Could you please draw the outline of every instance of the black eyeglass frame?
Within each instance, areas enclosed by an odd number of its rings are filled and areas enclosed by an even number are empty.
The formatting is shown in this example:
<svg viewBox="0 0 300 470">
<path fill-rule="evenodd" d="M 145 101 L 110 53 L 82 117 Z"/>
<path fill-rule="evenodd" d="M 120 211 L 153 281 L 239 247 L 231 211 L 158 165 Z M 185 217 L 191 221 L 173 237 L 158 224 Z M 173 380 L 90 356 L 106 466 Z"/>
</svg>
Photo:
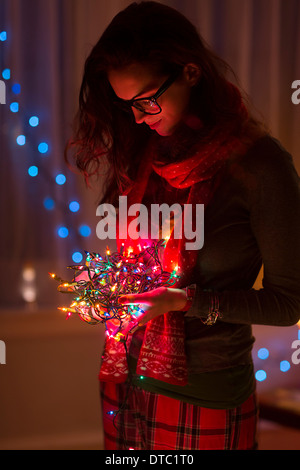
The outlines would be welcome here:
<svg viewBox="0 0 300 470">
<path fill-rule="evenodd" d="M 150 97 L 146 97 L 129 100 L 124 100 L 124 103 L 130 107 L 134 107 L 135 108 L 139 111 L 145 113 L 143 114 L 151 115 L 155 115 L 159 114 L 163 111 L 162 110 L 161 106 L 157 103 L 157 99 L 173 84 L 178 77 L 181 71 L 177 71 L 177 72 L 171 75 L 162 85 L 154 95 Z M 149 101 L 154 103 L 159 109 L 157 112 L 153 112 L 153 113 L 143 110 L 141 105 L 140 107 L 138 103 L 142 101 Z"/>
</svg>

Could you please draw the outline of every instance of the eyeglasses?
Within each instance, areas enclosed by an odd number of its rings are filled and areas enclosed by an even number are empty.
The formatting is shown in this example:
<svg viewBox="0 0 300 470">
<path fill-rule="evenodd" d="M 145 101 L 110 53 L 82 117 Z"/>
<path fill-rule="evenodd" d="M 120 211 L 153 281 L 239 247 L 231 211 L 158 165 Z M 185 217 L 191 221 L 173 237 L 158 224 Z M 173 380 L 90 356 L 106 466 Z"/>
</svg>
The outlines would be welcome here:
<svg viewBox="0 0 300 470">
<path fill-rule="evenodd" d="M 153 96 L 149 97 L 137 98 L 139 99 L 125 100 L 123 101 L 127 106 L 136 108 L 136 109 L 145 114 L 154 115 L 161 113 L 162 109 L 158 103 L 157 104 L 157 99 L 171 86 L 178 77 L 180 73 L 178 70 L 176 73 L 170 76 Z"/>
</svg>

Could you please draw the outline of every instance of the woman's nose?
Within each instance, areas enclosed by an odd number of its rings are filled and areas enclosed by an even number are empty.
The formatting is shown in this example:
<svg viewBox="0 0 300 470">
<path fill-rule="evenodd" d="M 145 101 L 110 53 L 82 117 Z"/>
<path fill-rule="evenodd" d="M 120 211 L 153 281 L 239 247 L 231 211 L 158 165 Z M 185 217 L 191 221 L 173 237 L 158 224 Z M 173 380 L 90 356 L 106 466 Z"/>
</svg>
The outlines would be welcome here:
<svg viewBox="0 0 300 470">
<path fill-rule="evenodd" d="M 144 122 L 145 118 L 145 114 L 141 111 L 137 110 L 136 108 L 132 107 L 132 110 L 134 114 L 135 120 L 137 124 L 142 124 Z"/>
</svg>

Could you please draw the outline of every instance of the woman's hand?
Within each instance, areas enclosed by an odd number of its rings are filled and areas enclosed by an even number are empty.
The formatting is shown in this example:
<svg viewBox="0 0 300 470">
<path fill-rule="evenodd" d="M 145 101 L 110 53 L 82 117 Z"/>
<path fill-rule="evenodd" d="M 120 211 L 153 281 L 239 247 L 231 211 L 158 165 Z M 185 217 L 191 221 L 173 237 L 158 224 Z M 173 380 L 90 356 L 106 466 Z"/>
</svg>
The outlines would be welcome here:
<svg viewBox="0 0 300 470">
<path fill-rule="evenodd" d="M 178 311 L 183 309 L 187 302 L 186 292 L 184 290 L 175 288 L 160 287 L 151 291 L 139 294 L 128 294 L 119 298 L 119 303 L 124 304 L 141 304 L 146 306 L 145 312 L 138 317 L 139 326 L 143 326 L 149 321 L 160 315 L 161 315 L 170 311 Z"/>
</svg>

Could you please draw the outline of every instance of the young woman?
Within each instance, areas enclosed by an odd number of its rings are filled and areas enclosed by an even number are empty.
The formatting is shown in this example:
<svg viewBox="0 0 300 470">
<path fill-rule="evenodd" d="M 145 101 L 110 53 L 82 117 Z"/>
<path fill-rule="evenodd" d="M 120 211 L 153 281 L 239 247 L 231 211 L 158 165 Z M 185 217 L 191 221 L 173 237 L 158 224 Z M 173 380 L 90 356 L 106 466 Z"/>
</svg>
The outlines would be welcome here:
<svg viewBox="0 0 300 470">
<path fill-rule="evenodd" d="M 86 62 L 80 97 L 80 106 L 73 143 L 77 165 L 86 177 L 107 170 L 102 201 L 118 205 L 119 195 L 126 195 L 129 204 L 142 203 L 150 208 L 152 204 L 179 204 L 184 213 L 187 204 L 194 209 L 204 203 L 204 245 L 199 249 L 188 249 L 185 237 L 176 238 L 173 231 L 163 254 L 164 267 L 171 270 L 178 264 L 180 277 L 174 288 L 161 287 L 145 293 L 128 295 L 119 302 L 148 305 L 140 320 L 140 327 L 128 337 L 126 357 L 115 343 L 107 341 L 100 374 L 106 449 L 254 449 L 257 414 L 255 383 L 251 353 L 253 341 L 251 324 L 286 326 L 295 324 L 299 320 L 300 302 L 299 281 L 300 202 L 298 177 L 290 156 L 251 115 L 238 89 L 228 78 L 229 67 L 209 49 L 190 22 L 175 10 L 155 2 L 132 3 L 113 19 L 91 52 Z M 263 289 L 254 290 L 253 285 L 262 265 L 264 269 Z"/>
</svg>

